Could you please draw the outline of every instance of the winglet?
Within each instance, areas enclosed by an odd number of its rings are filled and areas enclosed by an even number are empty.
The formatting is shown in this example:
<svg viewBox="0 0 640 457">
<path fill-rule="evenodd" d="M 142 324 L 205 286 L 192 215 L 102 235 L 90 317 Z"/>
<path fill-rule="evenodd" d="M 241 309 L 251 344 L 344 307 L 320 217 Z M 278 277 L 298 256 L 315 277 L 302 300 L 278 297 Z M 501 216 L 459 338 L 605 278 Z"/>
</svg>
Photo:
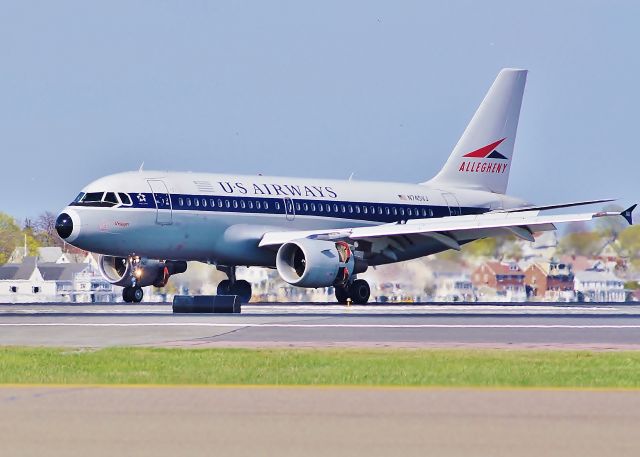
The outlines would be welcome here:
<svg viewBox="0 0 640 457">
<path fill-rule="evenodd" d="M 635 209 L 637 206 L 637 204 L 633 205 L 627 209 L 621 212 L 620 215 L 625 218 L 626 221 L 631 225 L 633 224 L 632 219 L 632 213 Z"/>
</svg>

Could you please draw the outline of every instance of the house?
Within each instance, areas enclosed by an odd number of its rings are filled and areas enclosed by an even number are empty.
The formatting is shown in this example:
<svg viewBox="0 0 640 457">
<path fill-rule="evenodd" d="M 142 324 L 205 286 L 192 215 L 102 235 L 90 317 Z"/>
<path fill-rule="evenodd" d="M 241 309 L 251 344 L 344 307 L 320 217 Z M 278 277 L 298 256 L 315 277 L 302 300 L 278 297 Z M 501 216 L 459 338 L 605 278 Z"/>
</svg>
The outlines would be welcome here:
<svg viewBox="0 0 640 457">
<path fill-rule="evenodd" d="M 524 301 L 526 297 L 524 280 L 525 275 L 516 262 L 508 262 L 488 261 L 481 264 L 473 273 L 471 279 L 474 286 L 478 291 L 478 296 L 479 300 L 488 301 Z"/>
<path fill-rule="evenodd" d="M 446 260 L 435 259 L 426 263 L 426 267 L 430 270 L 431 278 L 429 283 L 433 285 L 432 300 L 439 302 L 455 302 L 462 301 L 469 302 L 476 301 L 475 291 L 471 279 L 471 275 L 468 273 L 466 265 L 459 263 Z"/>
<path fill-rule="evenodd" d="M 38 257 L 24 257 L 21 263 L 8 263 L 0 267 L 0 302 L 49 302 L 53 301 L 76 302 L 114 302 L 119 295 L 111 284 L 103 278 L 100 272 L 93 263 L 45 262 L 38 262 Z"/>
<path fill-rule="evenodd" d="M 580 271 L 575 273 L 575 289 L 578 301 L 599 302 L 624 302 L 626 299 L 626 293 L 623 280 L 610 271 L 591 270 Z"/>
<path fill-rule="evenodd" d="M 574 301 L 574 276 L 571 265 L 559 262 L 555 260 L 545 262 L 537 262 L 529 266 L 525 271 L 525 279 L 524 281 L 528 297 L 553 301 Z"/>
</svg>

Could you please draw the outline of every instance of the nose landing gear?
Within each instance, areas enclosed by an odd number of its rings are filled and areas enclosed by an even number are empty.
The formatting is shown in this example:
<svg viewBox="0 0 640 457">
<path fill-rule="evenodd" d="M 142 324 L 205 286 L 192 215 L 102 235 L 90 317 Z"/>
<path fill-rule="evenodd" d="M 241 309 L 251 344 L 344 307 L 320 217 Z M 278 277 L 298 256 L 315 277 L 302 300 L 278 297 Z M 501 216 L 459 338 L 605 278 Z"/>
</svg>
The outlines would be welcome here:
<svg viewBox="0 0 640 457">
<path fill-rule="evenodd" d="M 138 303 L 142 301 L 144 294 L 142 288 L 138 286 L 132 287 L 129 286 L 124 288 L 122 292 L 123 300 L 128 303 L 134 302 Z"/>
<path fill-rule="evenodd" d="M 370 286 L 365 280 L 357 279 L 345 286 L 336 286 L 334 290 L 337 301 L 342 304 L 346 304 L 350 297 L 354 304 L 366 304 L 370 297 Z"/>
</svg>

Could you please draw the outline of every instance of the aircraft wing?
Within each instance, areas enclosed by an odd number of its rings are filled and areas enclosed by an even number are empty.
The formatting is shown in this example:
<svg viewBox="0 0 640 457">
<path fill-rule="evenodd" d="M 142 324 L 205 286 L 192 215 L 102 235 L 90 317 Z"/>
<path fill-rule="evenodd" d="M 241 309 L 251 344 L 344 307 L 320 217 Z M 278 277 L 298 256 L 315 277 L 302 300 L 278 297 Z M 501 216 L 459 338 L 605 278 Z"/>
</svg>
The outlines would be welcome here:
<svg viewBox="0 0 640 457">
<path fill-rule="evenodd" d="M 512 234 L 529 241 L 534 241 L 533 232 L 554 230 L 556 223 L 587 221 L 601 217 L 622 216 L 631 224 L 631 214 L 637 205 L 633 206 L 622 212 L 598 212 L 556 215 L 539 215 L 539 211 L 506 212 L 491 212 L 479 215 L 454 216 L 432 219 L 415 219 L 402 223 L 396 223 L 365 227 L 358 227 L 329 230 L 266 232 L 262 238 L 258 246 L 277 246 L 293 240 L 302 238 L 351 241 L 375 239 L 382 237 L 393 238 L 414 235 L 422 235 L 432 237 L 452 249 L 460 249 L 460 242 L 497 235 Z"/>
</svg>

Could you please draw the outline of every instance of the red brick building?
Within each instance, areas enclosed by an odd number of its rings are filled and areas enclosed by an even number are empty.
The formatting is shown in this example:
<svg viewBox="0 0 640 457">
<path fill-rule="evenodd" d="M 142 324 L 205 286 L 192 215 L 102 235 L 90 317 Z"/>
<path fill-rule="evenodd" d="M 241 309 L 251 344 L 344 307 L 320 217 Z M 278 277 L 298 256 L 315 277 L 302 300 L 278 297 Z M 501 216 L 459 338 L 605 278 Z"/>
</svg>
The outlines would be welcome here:
<svg viewBox="0 0 640 457">
<path fill-rule="evenodd" d="M 552 261 L 553 262 L 536 263 L 529 266 L 525 272 L 525 285 L 527 289 L 527 295 L 531 297 L 542 298 L 550 292 L 570 292 L 574 290 L 574 275 L 570 264 L 561 263 Z"/>
<path fill-rule="evenodd" d="M 524 284 L 525 274 L 515 262 L 500 262 L 490 261 L 482 264 L 472 273 L 472 282 L 475 288 L 487 287 L 496 290 L 497 293 L 506 293 L 507 291 L 518 292 L 524 290 Z"/>
</svg>

